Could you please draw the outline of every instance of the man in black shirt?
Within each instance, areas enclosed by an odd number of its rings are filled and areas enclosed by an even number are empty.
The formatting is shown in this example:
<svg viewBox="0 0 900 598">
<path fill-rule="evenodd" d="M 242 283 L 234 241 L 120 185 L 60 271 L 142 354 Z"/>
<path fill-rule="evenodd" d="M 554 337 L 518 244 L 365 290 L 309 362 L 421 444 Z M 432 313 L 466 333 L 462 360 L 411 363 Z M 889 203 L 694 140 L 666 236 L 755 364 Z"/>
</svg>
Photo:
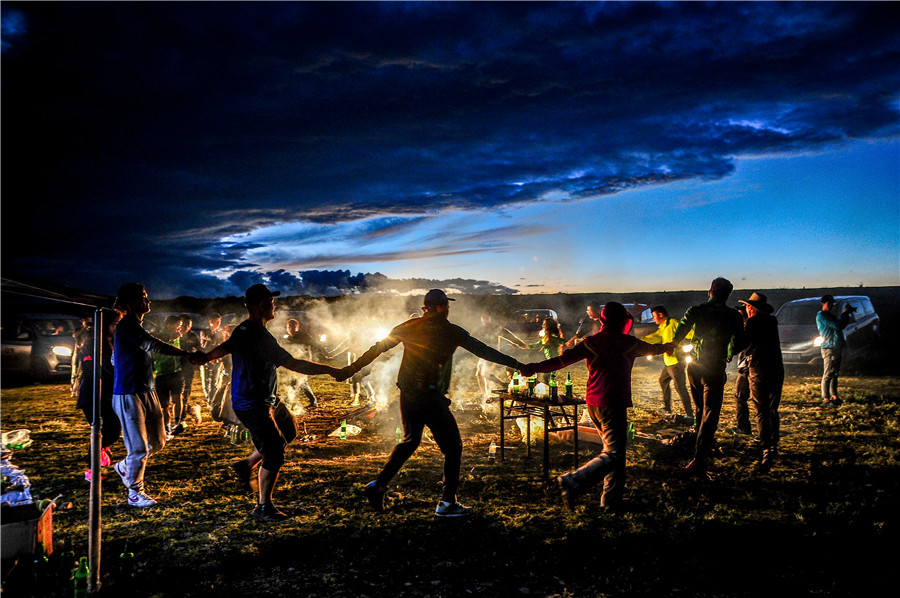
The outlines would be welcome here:
<svg viewBox="0 0 900 598">
<path fill-rule="evenodd" d="M 404 431 L 403 441 L 396 445 L 387 463 L 377 478 L 365 487 L 364 492 L 371 505 L 378 511 L 383 510 L 383 499 L 388 484 L 420 444 L 424 427 L 428 426 L 435 441 L 445 456 L 442 494 L 435 513 L 440 517 L 455 517 L 468 515 L 469 508 L 457 503 L 457 493 L 462 452 L 462 442 L 457 423 L 449 408 L 451 401 L 445 396 L 449 387 L 453 354 L 457 347 L 461 347 L 481 358 L 517 369 L 523 368 L 521 363 L 474 338 L 464 329 L 448 321 L 449 301 L 454 301 L 441 290 L 432 288 L 424 297 L 423 317 L 410 319 L 394 328 L 387 337 L 372 346 L 352 364 L 344 368 L 342 376 L 346 379 L 373 361 L 376 357 L 402 343 L 404 350 L 397 381 L 400 392 L 400 408 Z"/>
<path fill-rule="evenodd" d="M 708 461 L 711 453 L 722 407 L 726 377 L 726 366 L 733 356 L 733 345 L 743 332 L 743 318 L 739 312 L 725 304 L 734 286 L 726 279 L 720 277 L 712 281 L 708 294 L 708 302 L 688 309 L 681 321 L 672 342 L 677 345 L 685 338 L 690 331 L 694 330 L 692 360 L 686 369 L 691 393 L 699 423 L 694 459 L 687 465 L 687 470 L 696 475 L 707 476 Z"/>
</svg>

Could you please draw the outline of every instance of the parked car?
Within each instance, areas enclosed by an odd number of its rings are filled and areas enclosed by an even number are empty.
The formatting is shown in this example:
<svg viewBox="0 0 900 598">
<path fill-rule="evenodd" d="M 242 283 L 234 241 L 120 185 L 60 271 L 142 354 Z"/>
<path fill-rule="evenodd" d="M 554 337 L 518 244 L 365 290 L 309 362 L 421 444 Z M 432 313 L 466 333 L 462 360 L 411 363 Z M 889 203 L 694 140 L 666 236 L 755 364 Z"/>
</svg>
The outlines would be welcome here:
<svg viewBox="0 0 900 598">
<path fill-rule="evenodd" d="M 71 372 L 74 343 L 73 333 L 81 326 L 81 319 L 76 316 L 57 314 L 12 314 L 8 316 L 4 315 L 4 321 L 0 330 L 0 342 L 2 342 L 2 373 L 7 374 L 18 374 L 46 380 L 56 375 L 69 375 Z"/>
<path fill-rule="evenodd" d="M 820 346 L 822 341 L 816 323 L 816 315 L 821 309 L 821 297 L 811 297 L 788 302 L 782 305 L 775 315 L 778 321 L 783 360 L 785 365 L 796 364 L 816 364 L 822 362 Z M 845 358 L 851 360 L 870 354 L 878 347 L 880 332 L 880 320 L 868 296 L 836 296 L 835 301 L 834 313 L 838 315 L 843 312 L 844 306 L 849 304 L 857 309 L 850 316 L 850 322 L 844 330 L 844 335 L 847 342 Z"/>
<path fill-rule="evenodd" d="M 627 304 L 623 304 L 627 311 L 633 315 L 634 321 L 630 334 L 639 338 L 656 331 L 658 327 L 653 320 L 650 306 L 639 303 L 636 306 L 633 302 Z"/>
</svg>

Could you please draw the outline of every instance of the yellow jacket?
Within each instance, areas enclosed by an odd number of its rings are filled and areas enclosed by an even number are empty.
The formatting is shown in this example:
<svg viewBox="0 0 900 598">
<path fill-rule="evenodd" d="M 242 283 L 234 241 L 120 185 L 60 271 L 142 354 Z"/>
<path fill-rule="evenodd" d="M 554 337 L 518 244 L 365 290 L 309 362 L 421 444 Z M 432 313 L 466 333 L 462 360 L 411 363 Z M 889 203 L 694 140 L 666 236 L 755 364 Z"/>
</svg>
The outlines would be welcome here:
<svg viewBox="0 0 900 598">
<path fill-rule="evenodd" d="M 673 318 L 667 318 L 666 322 L 659 326 L 656 331 L 641 338 L 641 340 L 650 343 L 668 343 L 672 341 L 676 333 L 679 326 L 679 321 Z M 675 365 L 680 361 L 679 354 L 680 349 L 676 349 L 675 355 L 663 354 L 664 364 L 667 366 Z M 693 329 L 684 338 L 689 339 L 693 337 Z"/>
</svg>

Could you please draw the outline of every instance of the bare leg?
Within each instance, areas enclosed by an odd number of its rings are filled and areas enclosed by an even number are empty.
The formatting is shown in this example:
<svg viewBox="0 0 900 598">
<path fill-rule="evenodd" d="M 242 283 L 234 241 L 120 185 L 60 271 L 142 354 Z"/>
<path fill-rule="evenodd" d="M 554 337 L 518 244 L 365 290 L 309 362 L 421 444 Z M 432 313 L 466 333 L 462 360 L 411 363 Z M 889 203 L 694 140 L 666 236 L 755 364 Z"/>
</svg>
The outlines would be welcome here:
<svg viewBox="0 0 900 598">
<path fill-rule="evenodd" d="M 258 477 L 259 481 L 259 504 L 268 504 L 272 502 L 272 495 L 278 476 L 278 472 L 271 472 L 260 466 Z"/>
</svg>

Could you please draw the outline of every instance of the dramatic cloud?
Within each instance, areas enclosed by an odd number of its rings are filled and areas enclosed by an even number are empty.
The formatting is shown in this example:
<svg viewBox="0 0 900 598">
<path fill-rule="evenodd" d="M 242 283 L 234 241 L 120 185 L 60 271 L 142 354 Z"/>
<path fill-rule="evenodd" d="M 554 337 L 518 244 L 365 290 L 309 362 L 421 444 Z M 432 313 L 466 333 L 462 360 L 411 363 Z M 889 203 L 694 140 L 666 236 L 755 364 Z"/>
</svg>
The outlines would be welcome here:
<svg viewBox="0 0 900 598">
<path fill-rule="evenodd" d="M 726 177 L 733 172 L 735 157 L 815 149 L 853 139 L 885 138 L 898 135 L 899 22 L 891 3 L 125 3 L 9 3 L 3 3 L 3 200 L 7 215 L 14 205 L 40 206 L 41 242 L 4 246 L 4 265 L 22 269 L 52 258 L 64 266 L 44 269 L 81 286 L 103 284 L 102 271 L 166 273 L 173 289 L 193 289 L 210 272 L 276 272 L 278 244 L 305 240 L 307 257 L 281 262 L 284 270 L 498 249 L 461 236 L 429 241 L 421 251 L 369 249 L 368 244 L 412 230 L 433 215 L 455 210 L 497 210 L 534 203 L 579 201 L 651 184 Z M 339 223 L 362 223 L 355 248 L 333 247 L 329 235 Z M 72 279 L 85 255 L 98 267 L 97 277 L 86 283 Z M 307 283 L 289 278 L 279 283 L 304 289 Z M 4 239 L 15 224 L 4 217 Z M 239 243 L 242 234 L 261 238 Z M 321 289 L 345 287 L 318 282 Z"/>
</svg>

